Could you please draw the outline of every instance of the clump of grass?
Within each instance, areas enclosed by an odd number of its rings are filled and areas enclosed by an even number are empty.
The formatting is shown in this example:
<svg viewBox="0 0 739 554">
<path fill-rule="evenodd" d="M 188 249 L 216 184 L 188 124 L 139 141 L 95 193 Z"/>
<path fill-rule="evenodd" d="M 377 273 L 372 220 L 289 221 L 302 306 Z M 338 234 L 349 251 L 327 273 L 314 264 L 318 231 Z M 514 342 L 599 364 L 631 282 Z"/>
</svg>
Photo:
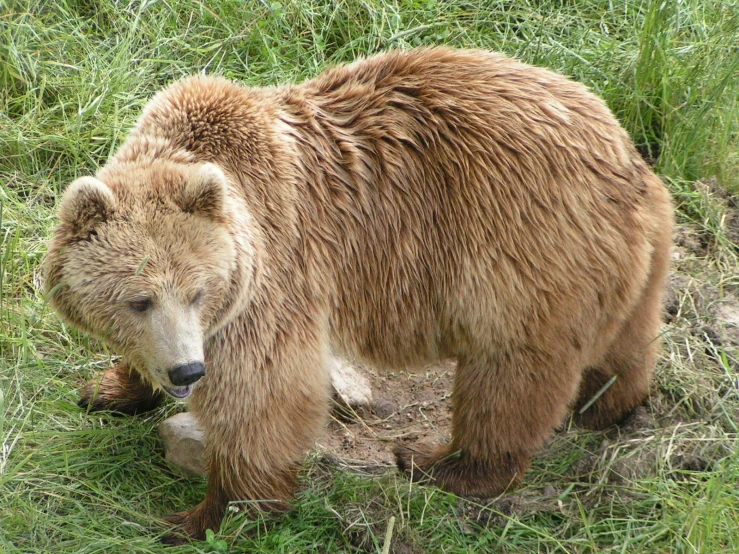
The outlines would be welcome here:
<svg viewBox="0 0 739 554">
<path fill-rule="evenodd" d="M 232 0 L 160 2 L 6 0 L 0 4 L 0 390 L 4 395 L 0 424 L 0 550 L 11 552 L 161 552 L 159 516 L 190 507 L 203 497 L 203 482 L 184 479 L 165 466 L 153 428 L 174 406 L 135 419 L 85 413 L 75 406 L 78 385 L 111 362 L 102 346 L 60 323 L 48 310 L 40 286 L 40 266 L 61 190 L 75 177 L 94 171 L 117 147 L 148 97 L 165 84 L 184 75 L 203 71 L 224 75 L 254 86 L 300 81 L 330 65 L 386 49 L 439 44 L 496 49 L 574 77 L 602 95 L 673 190 L 682 222 L 692 222 L 710 249 L 682 261 L 677 270 L 723 295 L 737 293 L 736 251 L 725 221 L 730 208 L 694 182 L 715 175 L 717 189 L 739 193 L 739 55 L 739 4 L 734 0 L 716 3 L 687 0 L 660 3 L 637 0 L 561 2 L 397 0 L 373 3 L 362 0 L 255 2 Z M 231 552 L 380 552 L 390 517 L 396 517 L 391 552 L 700 552 L 739 551 L 736 353 L 700 331 L 711 311 L 685 289 L 679 315 L 666 329 L 666 344 L 646 425 L 612 435 L 569 430 L 558 435 L 537 460 L 522 489 L 488 505 L 462 501 L 432 488 L 415 487 L 392 473 L 378 477 L 308 461 L 294 512 L 281 519 L 252 521 L 236 512 L 208 542 L 167 552 L 222 551 L 224 539 Z"/>
</svg>

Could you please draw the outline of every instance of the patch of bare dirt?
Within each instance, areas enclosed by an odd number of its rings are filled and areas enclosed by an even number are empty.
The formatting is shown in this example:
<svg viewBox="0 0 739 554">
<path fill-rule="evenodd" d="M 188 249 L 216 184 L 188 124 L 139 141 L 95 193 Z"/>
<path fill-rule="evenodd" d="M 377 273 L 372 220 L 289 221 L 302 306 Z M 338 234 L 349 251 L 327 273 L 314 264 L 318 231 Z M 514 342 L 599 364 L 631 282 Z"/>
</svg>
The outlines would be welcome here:
<svg viewBox="0 0 739 554">
<path fill-rule="evenodd" d="M 390 372 L 367 367 L 359 367 L 360 373 L 370 381 L 374 400 L 369 410 L 362 409 L 349 413 L 344 408 L 335 412 L 323 437 L 316 442 L 319 450 L 345 460 L 390 467 L 395 463 L 392 449 L 398 442 L 442 442 L 449 438 L 451 426 L 451 396 L 455 363 L 447 362 L 418 369 L 400 372 Z"/>
</svg>

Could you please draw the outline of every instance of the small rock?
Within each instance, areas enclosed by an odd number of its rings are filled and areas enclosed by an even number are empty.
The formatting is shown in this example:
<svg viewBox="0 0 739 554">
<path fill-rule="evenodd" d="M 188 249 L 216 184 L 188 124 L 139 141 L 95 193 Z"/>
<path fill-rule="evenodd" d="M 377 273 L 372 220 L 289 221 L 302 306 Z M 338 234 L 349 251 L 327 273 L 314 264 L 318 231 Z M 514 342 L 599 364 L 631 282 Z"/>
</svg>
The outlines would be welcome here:
<svg viewBox="0 0 739 554">
<path fill-rule="evenodd" d="M 359 373 L 355 367 L 345 360 L 334 357 L 330 372 L 330 376 L 335 395 L 341 403 L 352 408 L 369 408 L 372 403 L 372 392 L 369 382 L 364 376 Z"/>
<path fill-rule="evenodd" d="M 197 421 L 191 413 L 181 413 L 167 419 L 159 425 L 158 432 L 164 444 L 165 458 L 167 462 L 187 472 L 202 476 L 207 476 L 207 465 L 205 459 L 205 439 L 202 431 L 198 426 Z"/>
</svg>

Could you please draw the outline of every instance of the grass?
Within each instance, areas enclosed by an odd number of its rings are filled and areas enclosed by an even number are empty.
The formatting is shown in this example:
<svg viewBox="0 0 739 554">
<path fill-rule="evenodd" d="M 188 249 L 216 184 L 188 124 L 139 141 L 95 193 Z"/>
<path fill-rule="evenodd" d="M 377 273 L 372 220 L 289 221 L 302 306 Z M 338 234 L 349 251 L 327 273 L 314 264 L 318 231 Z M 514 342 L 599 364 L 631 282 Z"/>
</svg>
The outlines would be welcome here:
<svg viewBox="0 0 739 554">
<path fill-rule="evenodd" d="M 635 0 L 422 1 L 244 1 L 0 0 L 0 392 L 0 552 L 165 552 L 157 540 L 159 516 L 194 505 L 204 494 L 204 483 L 180 478 L 165 465 L 154 426 L 178 408 L 170 403 L 153 414 L 132 418 L 84 413 L 75 406 L 78 385 L 111 362 L 102 345 L 61 324 L 43 301 L 39 269 L 61 191 L 74 177 L 92 172 L 115 150 L 150 95 L 181 75 L 204 71 L 223 75 L 253 86 L 302 80 L 330 65 L 389 48 L 436 44 L 491 48 L 570 75 L 603 96 L 674 193 L 680 221 L 697 236 L 702 249 L 687 252 L 675 269 L 688 283 L 677 291 L 677 313 L 666 327 L 664 351 L 645 425 L 599 435 L 570 428 L 558 434 L 538 458 L 520 490 L 486 506 L 461 500 L 431 488 L 413 487 L 394 474 L 369 475 L 356 468 L 329 466 L 315 454 L 307 460 L 295 511 L 278 520 L 249 521 L 233 512 L 219 534 L 200 544 L 166 549 L 173 552 L 381 552 L 390 517 L 396 517 L 391 552 L 738 552 L 739 544 L 739 454 L 736 447 L 739 409 L 736 345 L 719 337 L 722 331 L 711 318 L 713 304 L 739 290 L 735 239 L 731 233 L 731 202 L 719 197 L 739 193 L 739 4 L 736 0 L 655 2 Z M 696 180 L 715 176 L 715 190 L 706 191 Z"/>
</svg>

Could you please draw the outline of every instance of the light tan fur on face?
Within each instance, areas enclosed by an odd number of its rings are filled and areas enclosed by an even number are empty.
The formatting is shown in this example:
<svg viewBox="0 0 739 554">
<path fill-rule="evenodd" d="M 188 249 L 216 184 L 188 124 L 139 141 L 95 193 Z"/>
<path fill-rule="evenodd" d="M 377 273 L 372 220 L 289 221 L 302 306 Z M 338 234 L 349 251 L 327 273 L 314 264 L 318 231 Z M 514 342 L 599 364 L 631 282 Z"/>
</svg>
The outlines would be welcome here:
<svg viewBox="0 0 739 554">
<path fill-rule="evenodd" d="M 171 388 L 175 386 L 169 379 L 168 370 L 187 363 L 204 361 L 203 334 L 197 306 L 182 303 L 168 295 L 162 299 L 158 305 L 142 316 L 144 329 L 141 334 L 143 340 L 138 346 L 144 366 L 155 383 Z"/>
<path fill-rule="evenodd" d="M 486 497 L 499 494 L 522 480 L 532 454 L 574 408 L 581 408 L 614 375 L 618 380 L 577 420 L 594 428 L 614 424 L 645 399 L 657 353 L 662 293 L 669 262 L 672 214 L 667 190 L 646 165 L 604 103 L 580 85 L 558 75 L 489 52 L 438 48 L 384 54 L 329 70 L 303 85 L 264 89 L 245 88 L 220 78 L 191 77 L 166 88 L 149 103 L 127 141 L 96 178 L 75 184 L 64 198 L 47 263 L 53 304 L 64 318 L 106 339 L 134 368 L 163 380 L 152 368 L 197 355 L 195 349 L 184 355 L 180 337 L 201 336 L 207 373 L 193 392 L 190 405 L 206 432 L 210 462 L 208 489 L 204 502 L 172 519 L 188 534 L 201 538 L 207 528 L 217 528 L 229 500 L 248 500 L 263 508 L 282 509 L 293 493 L 296 467 L 324 423 L 329 389 L 327 365 L 330 351 L 395 368 L 452 357 L 458 361 L 453 398 L 453 432 L 448 445 L 400 445 L 396 451 L 400 468 L 456 493 Z M 125 311 L 125 295 L 143 292 L 158 300 L 162 319 L 144 324 Z M 106 379 L 132 401 L 151 398 L 119 370 Z M 188 298 L 198 289 L 206 290 L 202 305 L 184 318 Z M 139 276 L 135 271 L 147 255 L 150 259 Z"/>
</svg>

